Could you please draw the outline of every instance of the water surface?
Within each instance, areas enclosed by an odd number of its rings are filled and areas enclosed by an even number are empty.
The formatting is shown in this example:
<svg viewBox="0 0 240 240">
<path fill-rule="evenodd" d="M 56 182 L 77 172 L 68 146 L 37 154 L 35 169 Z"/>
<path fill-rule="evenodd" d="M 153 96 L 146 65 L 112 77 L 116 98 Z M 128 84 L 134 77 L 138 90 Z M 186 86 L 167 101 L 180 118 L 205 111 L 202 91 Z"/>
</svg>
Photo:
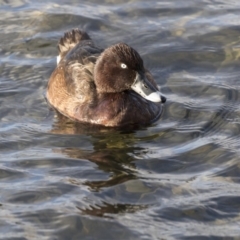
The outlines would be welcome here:
<svg viewBox="0 0 240 240">
<path fill-rule="evenodd" d="M 168 239 L 240 239 L 240 165 L 239 161 L 240 137 L 240 94 L 240 61 L 240 5 L 239 1 L 205 0 L 143 1 L 139 0 L 125 1 L 121 0 L 89 1 L 61 0 L 63 1 L 3 0 L 0 3 L 0 101 L 1 105 L 0 118 L 0 239 L 10 240 L 111 239 L 149 239 L 153 240 Z M 139 51 L 146 65 L 151 71 L 167 99 L 161 119 L 151 126 L 134 130 L 121 130 L 86 128 L 57 117 L 47 104 L 44 96 L 49 77 L 56 65 L 57 42 L 64 32 L 77 27 L 85 29 L 98 45 L 104 47 L 120 42 L 125 42 Z"/>
</svg>

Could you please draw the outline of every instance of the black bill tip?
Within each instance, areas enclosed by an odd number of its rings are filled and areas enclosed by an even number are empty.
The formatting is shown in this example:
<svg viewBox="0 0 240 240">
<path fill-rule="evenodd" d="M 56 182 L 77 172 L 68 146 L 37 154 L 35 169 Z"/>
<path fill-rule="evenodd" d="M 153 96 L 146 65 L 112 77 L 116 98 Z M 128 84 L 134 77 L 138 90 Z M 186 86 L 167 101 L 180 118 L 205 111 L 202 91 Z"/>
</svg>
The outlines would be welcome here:
<svg viewBox="0 0 240 240">
<path fill-rule="evenodd" d="M 161 102 L 164 103 L 165 103 L 167 99 L 165 98 L 167 97 L 161 96 Z"/>
</svg>

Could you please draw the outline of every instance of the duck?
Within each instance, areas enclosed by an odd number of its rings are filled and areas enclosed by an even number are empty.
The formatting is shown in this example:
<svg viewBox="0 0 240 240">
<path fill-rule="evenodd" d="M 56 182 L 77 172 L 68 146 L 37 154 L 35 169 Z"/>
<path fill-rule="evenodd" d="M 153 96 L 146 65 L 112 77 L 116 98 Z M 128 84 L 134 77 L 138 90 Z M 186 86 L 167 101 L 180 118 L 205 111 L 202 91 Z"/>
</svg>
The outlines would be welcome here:
<svg viewBox="0 0 240 240">
<path fill-rule="evenodd" d="M 137 51 L 125 43 L 120 42 L 104 49 L 96 46 L 86 31 L 78 29 L 72 29 L 64 34 L 60 39 L 58 45 L 59 54 L 57 58 L 57 65 L 50 77 L 47 88 L 46 95 L 47 100 L 51 107 L 59 113 L 72 120 L 83 123 L 99 125 L 106 127 L 121 127 L 131 125 L 146 125 L 151 124 L 159 119 L 162 113 L 163 105 L 166 101 L 166 97 L 161 94 L 158 88 L 157 84 L 152 75 L 144 66 L 143 60 Z"/>
</svg>

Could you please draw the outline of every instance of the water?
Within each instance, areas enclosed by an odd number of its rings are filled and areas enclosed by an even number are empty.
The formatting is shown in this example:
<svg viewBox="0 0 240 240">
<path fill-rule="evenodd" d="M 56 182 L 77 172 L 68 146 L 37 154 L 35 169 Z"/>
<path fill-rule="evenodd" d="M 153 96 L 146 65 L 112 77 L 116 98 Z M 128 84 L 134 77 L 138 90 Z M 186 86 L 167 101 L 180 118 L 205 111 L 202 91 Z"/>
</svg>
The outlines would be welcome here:
<svg viewBox="0 0 240 240">
<path fill-rule="evenodd" d="M 240 1 L 200 0 L 150 1 L 134 0 L 126 2 L 122 0 L 89 1 L 61 0 L 63 1 L 0 0 L 0 72 L 0 119 L 0 239 L 22 240 L 117 239 L 149 239 L 153 240 L 168 239 L 240 239 L 240 165 L 239 161 L 240 147 L 240 86 L 240 49 Z M 57 49 L 56 45 L 63 32 L 76 27 L 84 28 L 99 46 L 105 47 L 118 42 L 125 42 L 137 49 L 143 58 L 146 66 L 150 69 L 168 100 L 161 119 L 150 127 L 134 130 L 119 130 L 86 128 L 57 117 L 47 104 L 44 97 L 48 79 L 56 64 Z"/>
</svg>

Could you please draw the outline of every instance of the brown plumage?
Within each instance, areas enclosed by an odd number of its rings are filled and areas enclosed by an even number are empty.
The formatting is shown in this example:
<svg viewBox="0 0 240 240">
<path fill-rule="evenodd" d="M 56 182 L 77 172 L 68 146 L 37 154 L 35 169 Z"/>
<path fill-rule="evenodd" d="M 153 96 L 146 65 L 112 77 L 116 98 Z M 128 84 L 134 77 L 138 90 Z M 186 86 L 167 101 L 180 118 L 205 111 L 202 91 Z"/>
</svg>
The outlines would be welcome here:
<svg viewBox="0 0 240 240">
<path fill-rule="evenodd" d="M 47 95 L 46 95 L 50 105 L 62 114 L 76 121 L 115 127 L 123 126 L 131 124 L 145 125 L 157 120 L 160 116 L 162 111 L 161 103 L 151 101 L 147 100 L 152 92 L 158 92 L 157 85 L 149 71 L 144 68 L 142 59 L 138 53 L 134 49 L 123 43 L 116 44 L 104 50 L 96 47 L 87 33 L 78 29 L 65 33 L 60 40 L 58 45 L 59 51 L 58 64 L 51 76 L 48 84 Z M 145 98 L 134 92 L 132 87 L 140 75 L 141 77 L 148 86 L 144 91 L 148 91 Z M 161 97 L 163 104 L 166 99 Z"/>
</svg>

